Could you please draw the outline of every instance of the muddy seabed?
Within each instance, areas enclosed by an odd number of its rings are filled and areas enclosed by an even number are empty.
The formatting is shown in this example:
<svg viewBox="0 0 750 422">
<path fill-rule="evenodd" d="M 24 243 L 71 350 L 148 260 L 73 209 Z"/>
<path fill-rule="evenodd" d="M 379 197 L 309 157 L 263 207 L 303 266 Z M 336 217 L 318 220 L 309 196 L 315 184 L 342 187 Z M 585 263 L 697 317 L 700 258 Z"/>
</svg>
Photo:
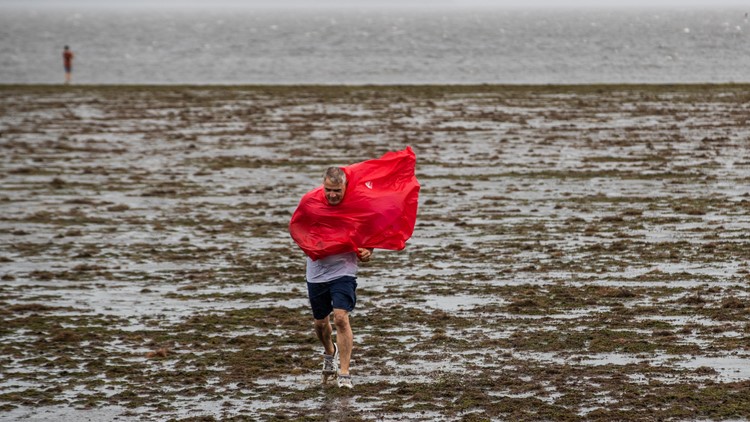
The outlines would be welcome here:
<svg viewBox="0 0 750 422">
<path fill-rule="evenodd" d="M 750 140 L 750 90 L 745 86 L 399 87 L 0 87 L 0 208 L 0 420 L 571 420 L 750 419 Z M 355 390 L 320 385 L 321 350 L 313 334 L 304 281 L 304 256 L 287 234 L 287 223 L 301 195 L 318 184 L 324 167 L 365 160 L 409 145 L 416 151 L 421 188 L 419 222 L 405 251 L 376 251 L 375 260 L 360 270 L 357 310 L 352 315 L 356 346 L 352 368 Z"/>
</svg>

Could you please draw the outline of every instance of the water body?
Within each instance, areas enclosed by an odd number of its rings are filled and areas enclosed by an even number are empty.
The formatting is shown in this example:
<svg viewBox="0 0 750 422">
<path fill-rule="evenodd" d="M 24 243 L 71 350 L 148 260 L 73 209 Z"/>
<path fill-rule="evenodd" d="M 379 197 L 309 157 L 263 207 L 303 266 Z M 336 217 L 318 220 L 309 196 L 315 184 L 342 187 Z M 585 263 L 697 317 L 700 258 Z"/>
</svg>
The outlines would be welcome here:
<svg viewBox="0 0 750 422">
<path fill-rule="evenodd" d="M 0 83 L 58 83 L 63 81 L 62 46 L 68 43 L 76 54 L 73 83 L 120 84 L 309 84 L 509 83 L 514 84 L 587 83 L 717 83 L 750 81 L 750 25 L 743 10 L 595 10 L 583 11 L 565 10 L 365 11 L 165 11 L 37 11 L 3 10 L 0 16 Z"/>
</svg>

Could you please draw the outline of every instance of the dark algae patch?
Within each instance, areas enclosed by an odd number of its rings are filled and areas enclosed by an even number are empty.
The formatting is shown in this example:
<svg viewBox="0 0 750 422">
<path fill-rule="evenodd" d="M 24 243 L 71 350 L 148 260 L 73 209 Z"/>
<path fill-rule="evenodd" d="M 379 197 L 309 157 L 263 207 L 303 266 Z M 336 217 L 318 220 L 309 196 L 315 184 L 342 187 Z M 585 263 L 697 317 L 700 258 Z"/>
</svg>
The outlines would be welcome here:
<svg viewBox="0 0 750 422">
<path fill-rule="evenodd" d="M 444 86 L 126 86 L 8 86 L 0 86 L 0 264 L 0 420 L 14 420 L 326 421 L 457 420 L 742 420 L 750 418 L 750 183 L 747 85 Z M 374 260 L 360 269 L 357 310 L 351 316 L 356 341 L 352 365 L 355 388 L 349 392 L 320 384 L 321 350 L 313 334 L 304 281 L 304 259 L 287 234 L 287 223 L 301 195 L 317 185 L 324 168 L 372 158 L 409 145 L 416 151 L 422 189 L 416 234 L 403 251 L 376 251 Z"/>
</svg>

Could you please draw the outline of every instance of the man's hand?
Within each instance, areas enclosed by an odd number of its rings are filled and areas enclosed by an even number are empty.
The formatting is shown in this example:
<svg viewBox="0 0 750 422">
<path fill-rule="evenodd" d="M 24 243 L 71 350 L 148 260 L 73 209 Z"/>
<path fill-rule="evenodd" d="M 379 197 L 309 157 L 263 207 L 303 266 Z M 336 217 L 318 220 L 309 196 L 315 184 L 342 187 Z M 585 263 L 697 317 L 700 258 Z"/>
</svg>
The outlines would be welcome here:
<svg viewBox="0 0 750 422">
<path fill-rule="evenodd" d="M 369 262 L 372 256 L 373 250 L 373 248 L 358 248 L 357 251 L 357 255 L 359 260 L 363 262 Z"/>
</svg>

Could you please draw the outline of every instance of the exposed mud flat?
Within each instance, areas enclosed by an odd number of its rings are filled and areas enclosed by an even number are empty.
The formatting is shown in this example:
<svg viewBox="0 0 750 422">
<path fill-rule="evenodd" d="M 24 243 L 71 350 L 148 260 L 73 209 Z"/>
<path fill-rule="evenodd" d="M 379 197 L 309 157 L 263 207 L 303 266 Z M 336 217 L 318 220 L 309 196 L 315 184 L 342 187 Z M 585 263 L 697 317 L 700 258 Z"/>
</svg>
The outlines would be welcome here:
<svg viewBox="0 0 750 422">
<path fill-rule="evenodd" d="M 750 105 L 749 86 L 724 86 L 431 87 L 0 87 L 0 263 L 0 419 L 43 420 L 571 420 L 750 419 Z M 318 184 L 324 167 L 369 159 L 408 145 L 415 149 L 422 188 L 417 229 L 404 252 L 376 251 L 375 260 L 361 269 L 358 307 L 352 318 L 355 335 L 354 391 L 319 386 L 320 353 L 307 306 L 303 256 L 287 235 L 286 225 L 301 195 Z"/>
</svg>

